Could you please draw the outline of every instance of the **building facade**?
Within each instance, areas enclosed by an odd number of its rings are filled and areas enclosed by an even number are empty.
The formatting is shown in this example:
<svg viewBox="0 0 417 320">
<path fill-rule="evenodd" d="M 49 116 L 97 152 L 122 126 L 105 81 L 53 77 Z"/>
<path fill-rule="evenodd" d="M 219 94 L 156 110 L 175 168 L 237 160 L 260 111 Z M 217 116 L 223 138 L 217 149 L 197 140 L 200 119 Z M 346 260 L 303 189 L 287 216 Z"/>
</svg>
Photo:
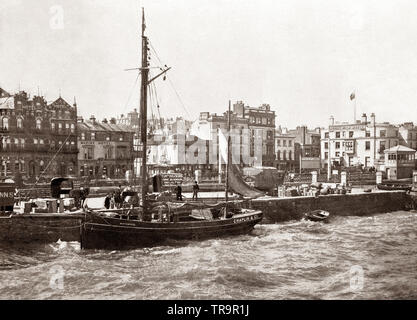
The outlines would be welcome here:
<svg viewBox="0 0 417 320">
<path fill-rule="evenodd" d="M 287 132 L 295 137 L 295 171 L 299 172 L 307 170 L 317 170 L 321 168 L 320 153 L 321 148 L 320 145 L 321 136 L 320 133 L 320 128 L 312 129 L 308 129 L 307 126 L 297 126 L 296 129 L 289 130 Z"/>
<path fill-rule="evenodd" d="M 295 171 L 295 136 L 289 134 L 286 130 L 282 130 L 280 128 L 276 130 L 275 139 L 275 150 L 276 158 L 274 166 L 279 170 L 290 171 Z"/>
<path fill-rule="evenodd" d="M 253 165 L 256 166 L 266 166 L 273 167 L 275 163 L 275 111 L 272 111 L 269 104 L 263 104 L 257 108 L 247 106 L 246 107 L 242 101 L 237 101 L 233 106 L 233 112 L 237 114 L 238 116 L 248 120 L 248 126 L 250 133 L 250 156 L 255 157 Z M 262 143 L 259 147 L 262 148 L 262 159 L 258 159 L 256 149 L 258 147 L 257 142 L 257 135 L 261 135 Z"/>
<path fill-rule="evenodd" d="M 91 116 L 89 120 L 85 120 L 79 117 L 77 125 L 78 135 L 78 146 L 79 150 L 78 159 L 78 172 L 81 177 L 85 176 L 93 178 L 122 178 L 126 177 L 126 172 L 130 171 L 132 175 L 135 157 L 133 145 L 135 130 L 125 125 L 117 124 L 114 118 L 109 121 L 105 119 L 101 122 L 97 121 L 95 117 Z"/>
<path fill-rule="evenodd" d="M 335 123 L 332 116 L 328 128 L 323 129 L 321 139 L 321 145 L 322 165 L 327 166 L 329 159 L 332 166 L 352 166 L 361 165 L 365 167 L 374 167 L 378 170 L 384 163 L 385 159 L 384 150 L 399 145 L 400 140 L 400 136 L 398 127 L 387 122 L 381 123 L 377 123 L 374 114 L 372 113 L 369 120 L 365 114 L 355 123 Z"/>
<path fill-rule="evenodd" d="M 35 96 L 31 98 L 26 92 L 21 91 L 13 95 L 0 88 L 0 176 L 18 179 L 17 175 L 26 181 L 34 181 L 38 179 L 47 180 L 54 176 L 76 175 L 77 161 L 77 135 L 76 131 L 77 113 L 77 106 L 74 101 L 73 107 L 60 97 L 49 105 L 43 96 Z"/>
</svg>

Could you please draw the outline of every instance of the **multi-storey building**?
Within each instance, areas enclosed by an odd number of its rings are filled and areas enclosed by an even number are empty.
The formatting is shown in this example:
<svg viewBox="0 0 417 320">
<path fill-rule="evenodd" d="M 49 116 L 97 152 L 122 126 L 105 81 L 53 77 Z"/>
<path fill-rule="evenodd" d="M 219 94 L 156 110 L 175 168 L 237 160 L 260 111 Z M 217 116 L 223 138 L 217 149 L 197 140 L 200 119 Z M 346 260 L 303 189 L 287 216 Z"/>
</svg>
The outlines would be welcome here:
<svg viewBox="0 0 417 320">
<path fill-rule="evenodd" d="M 193 123 L 190 130 L 190 134 L 195 136 L 202 140 L 209 142 L 209 164 L 211 165 L 212 169 L 218 172 L 218 159 L 220 154 L 219 150 L 220 146 L 219 139 L 219 130 L 226 135 L 228 127 L 228 114 L 226 111 L 223 115 L 214 114 L 207 112 L 201 112 L 198 120 Z M 249 156 L 249 136 L 248 119 L 244 118 L 233 112 L 230 113 L 231 132 L 231 145 L 234 163 L 243 166 L 253 165 L 253 156 Z M 226 166 L 222 164 L 222 171 L 224 172 Z"/>
<path fill-rule="evenodd" d="M 77 125 L 78 135 L 78 147 L 80 151 L 78 157 L 78 171 L 80 176 L 86 176 L 98 178 L 108 177 L 113 178 L 121 178 L 125 177 L 127 171 L 133 170 L 134 160 L 135 156 L 134 153 L 133 142 L 135 130 L 125 125 L 120 124 L 116 124 L 116 119 L 112 118 L 109 122 L 105 118 L 102 122 L 96 121 L 95 117 L 91 116 L 89 120 L 85 120 L 79 116 Z"/>
<path fill-rule="evenodd" d="M 31 99 L 27 92 L 21 91 L 13 95 L 0 88 L 0 176 L 15 178 L 19 176 L 25 180 L 46 179 L 56 176 L 75 175 L 77 166 L 77 135 L 76 131 L 77 107 L 75 101 L 72 107 L 60 97 L 49 105 L 43 96 L 35 96 Z"/>
<path fill-rule="evenodd" d="M 284 170 L 293 171 L 295 168 L 295 137 L 287 132 L 287 131 L 280 128 L 276 130 L 275 137 L 275 155 L 276 153 L 275 167 L 279 170 Z"/>
<path fill-rule="evenodd" d="M 250 156 L 255 157 L 253 165 L 262 166 L 274 166 L 275 158 L 275 111 L 272 111 L 269 104 L 263 104 L 257 108 L 247 106 L 246 107 L 242 101 L 237 101 L 233 106 L 233 112 L 237 114 L 238 116 L 249 120 L 248 125 L 250 132 Z M 256 155 L 257 141 L 257 135 L 261 133 L 262 141 L 262 145 L 258 147 L 262 148 L 262 159 L 257 159 Z"/>
<path fill-rule="evenodd" d="M 329 127 L 322 130 L 321 143 L 321 152 L 323 165 L 327 166 L 329 158 L 332 165 L 352 166 L 357 165 L 362 165 L 365 167 L 375 167 L 377 170 L 384 162 L 384 150 L 399 145 L 400 139 L 399 131 L 398 127 L 387 122 L 381 123 L 376 123 L 375 116 L 372 112 L 369 121 L 365 113 L 356 123 L 335 123 L 333 117 L 331 117 Z"/>
<path fill-rule="evenodd" d="M 308 129 L 307 126 L 297 126 L 296 129 L 289 130 L 288 133 L 295 137 L 295 171 L 310 170 L 315 170 L 320 169 L 320 128 L 313 129 Z"/>
</svg>

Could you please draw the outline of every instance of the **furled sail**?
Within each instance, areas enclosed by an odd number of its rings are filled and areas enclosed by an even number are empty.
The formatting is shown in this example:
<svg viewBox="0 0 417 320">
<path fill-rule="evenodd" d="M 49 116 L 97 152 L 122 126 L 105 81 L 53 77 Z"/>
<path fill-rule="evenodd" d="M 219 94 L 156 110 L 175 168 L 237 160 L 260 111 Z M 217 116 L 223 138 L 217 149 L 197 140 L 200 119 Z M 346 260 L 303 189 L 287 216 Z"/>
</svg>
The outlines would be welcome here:
<svg viewBox="0 0 417 320">
<path fill-rule="evenodd" d="M 218 132 L 219 138 L 219 151 L 222 159 L 228 166 L 229 172 L 228 177 L 229 187 L 233 192 L 241 195 L 245 197 L 255 198 L 260 197 L 266 195 L 261 191 L 255 188 L 248 185 L 244 180 L 240 171 L 239 167 L 235 164 L 233 160 L 230 162 L 233 162 L 229 164 L 227 154 L 228 153 L 227 146 L 227 139 L 219 128 Z M 232 154 L 231 158 L 234 156 Z"/>
</svg>

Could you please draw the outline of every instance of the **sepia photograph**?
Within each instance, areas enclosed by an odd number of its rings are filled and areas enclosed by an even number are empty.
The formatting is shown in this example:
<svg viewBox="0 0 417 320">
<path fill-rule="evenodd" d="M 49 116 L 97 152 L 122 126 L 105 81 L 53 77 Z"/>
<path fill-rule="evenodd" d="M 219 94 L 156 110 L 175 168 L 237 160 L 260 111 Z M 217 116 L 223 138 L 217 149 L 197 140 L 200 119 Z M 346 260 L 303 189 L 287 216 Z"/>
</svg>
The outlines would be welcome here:
<svg viewBox="0 0 417 320">
<path fill-rule="evenodd" d="M 0 0 L 0 300 L 104 300 L 165 301 L 164 307 L 155 305 L 155 318 L 260 317 L 255 301 L 320 300 L 417 300 L 417 2 L 410 0 L 277 0 L 71 0 Z"/>
</svg>

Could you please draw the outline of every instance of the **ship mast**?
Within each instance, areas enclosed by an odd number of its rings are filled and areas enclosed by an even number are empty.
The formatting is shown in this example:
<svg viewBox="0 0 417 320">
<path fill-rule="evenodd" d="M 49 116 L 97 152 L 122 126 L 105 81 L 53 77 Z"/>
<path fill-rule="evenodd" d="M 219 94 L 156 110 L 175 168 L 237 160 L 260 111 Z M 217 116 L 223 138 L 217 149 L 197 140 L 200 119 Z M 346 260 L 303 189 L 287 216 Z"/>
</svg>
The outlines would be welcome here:
<svg viewBox="0 0 417 320">
<path fill-rule="evenodd" d="M 145 21 L 144 8 L 142 8 L 142 58 L 140 71 L 141 73 L 141 81 L 140 104 L 140 117 L 141 121 L 140 126 L 140 134 L 142 146 L 142 165 L 141 172 L 142 180 L 141 182 L 142 186 L 141 191 L 143 208 L 146 208 L 145 203 L 148 190 L 147 175 L 147 168 L 146 170 L 147 162 L 147 97 L 148 75 L 149 74 L 148 53 L 148 40 L 145 34 Z"/>
<path fill-rule="evenodd" d="M 142 146 L 142 160 L 141 173 L 142 177 L 141 181 L 142 187 L 141 193 L 142 199 L 142 205 L 145 210 L 146 208 L 146 199 L 148 191 L 147 172 L 147 93 L 148 85 L 172 68 L 165 65 L 165 69 L 161 68 L 161 72 L 157 75 L 150 79 L 149 78 L 148 45 L 149 44 L 148 39 L 145 35 L 145 28 L 146 30 L 144 8 L 142 8 L 142 58 L 140 71 L 141 75 L 140 107 L 140 135 Z"/>
<path fill-rule="evenodd" d="M 225 190 L 226 210 L 226 214 L 227 216 L 228 206 L 228 202 L 229 182 L 229 172 L 231 165 L 230 146 L 231 138 L 230 134 L 231 124 L 231 101 L 229 100 L 228 110 L 227 125 L 228 134 L 227 137 L 227 151 L 226 170 L 226 183 Z"/>
</svg>

